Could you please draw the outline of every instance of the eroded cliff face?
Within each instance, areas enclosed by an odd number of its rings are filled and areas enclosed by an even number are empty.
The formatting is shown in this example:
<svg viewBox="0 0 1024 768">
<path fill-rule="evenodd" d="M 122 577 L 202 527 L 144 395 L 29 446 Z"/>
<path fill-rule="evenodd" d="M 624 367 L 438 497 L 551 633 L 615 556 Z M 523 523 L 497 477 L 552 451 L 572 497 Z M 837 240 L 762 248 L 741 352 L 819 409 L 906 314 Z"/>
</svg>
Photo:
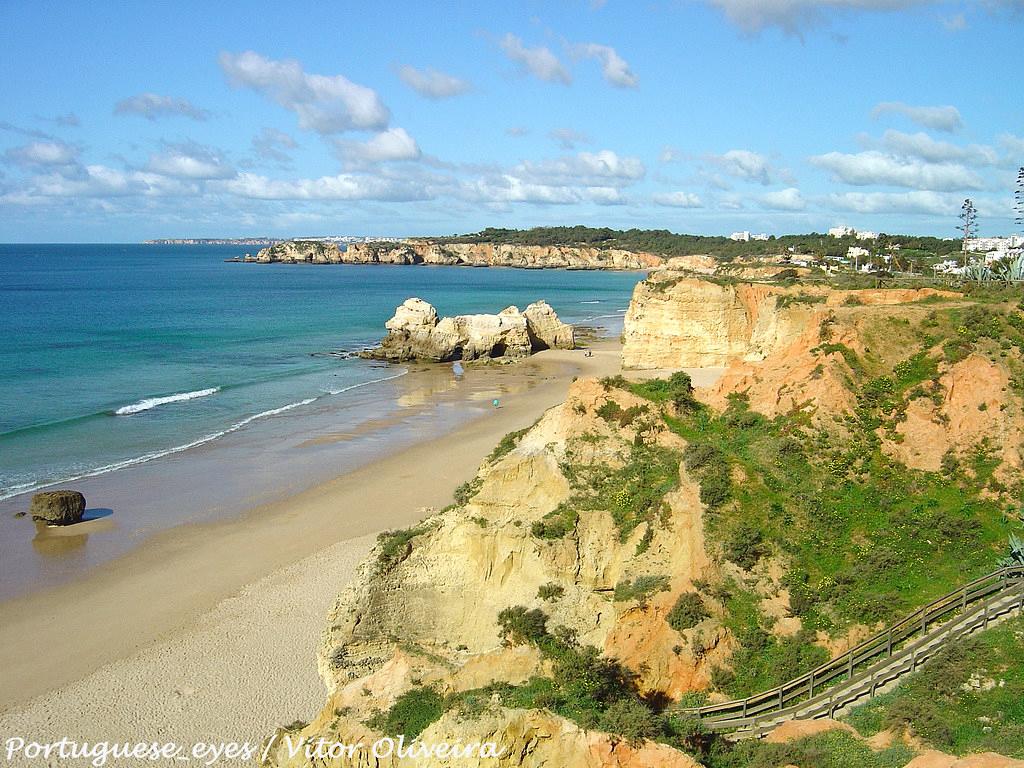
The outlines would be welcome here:
<svg viewBox="0 0 1024 768">
<path fill-rule="evenodd" d="M 262 263 L 364 264 L 472 266 L 479 267 L 497 266 L 540 269 L 545 268 L 630 270 L 651 269 L 663 263 L 660 257 L 648 253 L 574 246 L 534 246 L 480 243 L 439 243 L 428 240 L 405 240 L 399 241 L 360 243 L 351 244 L 343 252 L 337 245 L 310 241 L 291 241 L 274 245 L 259 252 L 257 260 Z"/>
<path fill-rule="evenodd" d="M 623 335 L 623 366 L 629 369 L 676 369 L 688 367 L 722 367 L 737 362 L 758 363 L 790 346 L 808 332 L 812 333 L 826 311 L 856 300 L 856 306 L 879 307 L 918 302 L 933 296 L 950 294 L 932 289 L 890 289 L 845 291 L 810 285 L 785 286 L 777 284 L 704 280 L 683 272 L 666 269 L 656 271 L 636 286 L 625 320 Z"/>
<path fill-rule="evenodd" d="M 654 273 L 636 286 L 625 320 L 623 335 L 623 364 L 625 368 L 644 369 L 724 366 L 735 360 L 759 361 L 791 341 L 807 328 L 815 311 L 810 304 L 794 302 L 783 308 L 781 299 L 803 294 L 802 289 L 751 283 L 732 284 L 711 282 L 669 270 Z M 807 289 L 806 295 L 824 295 L 827 289 Z"/>
<path fill-rule="evenodd" d="M 534 646 L 503 643 L 497 616 L 512 605 L 542 608 L 552 625 L 569 629 L 581 644 L 592 645 L 636 674 L 639 690 L 678 699 L 683 692 L 706 686 L 711 667 L 728 656 L 728 634 L 713 616 L 684 631 L 673 630 L 664 619 L 678 598 L 707 567 L 698 487 L 674 459 L 670 489 L 645 518 L 623 528 L 608 511 L 594 509 L 570 519 L 562 536 L 544 536 L 536 528 L 558 520 L 565 503 L 580 496 L 579 474 L 621 469 L 632 461 L 638 446 L 675 456 L 686 444 L 650 411 L 650 402 L 590 379 L 573 383 L 565 403 L 548 411 L 506 454 L 485 463 L 456 506 L 431 515 L 410 532 L 384 538 L 335 605 L 321 643 L 318 667 L 330 694 L 321 716 L 297 735 L 343 740 L 368 731 L 364 724 L 375 712 L 389 709 L 400 695 L 417 686 L 432 686 L 448 695 L 501 682 L 519 684 L 550 673 L 550 666 Z M 690 758 L 666 747 L 647 744 L 632 746 L 608 735 L 585 730 L 551 713 L 515 711 L 496 703 L 475 719 L 446 714 L 422 739 L 455 730 L 478 740 L 487 733 L 517 756 L 497 765 L 692 766 Z M 615 586 L 647 576 L 659 579 L 664 585 L 650 597 L 615 600 Z M 275 765 L 307 765 L 278 751 Z M 343 761 L 331 765 L 362 765 Z"/>
</svg>

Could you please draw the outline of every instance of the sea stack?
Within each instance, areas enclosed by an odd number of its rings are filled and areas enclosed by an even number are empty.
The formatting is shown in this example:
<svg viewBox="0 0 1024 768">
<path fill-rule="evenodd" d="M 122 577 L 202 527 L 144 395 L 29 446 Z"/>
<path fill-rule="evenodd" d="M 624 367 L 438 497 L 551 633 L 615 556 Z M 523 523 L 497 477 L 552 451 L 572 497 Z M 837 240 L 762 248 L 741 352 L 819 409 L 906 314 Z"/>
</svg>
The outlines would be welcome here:
<svg viewBox="0 0 1024 768">
<path fill-rule="evenodd" d="M 29 511 L 33 520 L 51 525 L 68 525 L 80 522 L 85 510 L 86 502 L 83 494 L 77 491 L 67 490 L 59 490 L 36 493 L 32 498 Z"/>
<path fill-rule="evenodd" d="M 537 351 L 552 348 L 574 348 L 573 327 L 560 321 L 552 308 L 542 300 L 530 305 L 524 313 L 513 305 L 496 314 L 478 314 L 439 318 L 436 309 L 426 301 L 415 297 L 407 300 L 397 308 L 394 316 L 384 324 L 388 332 L 378 347 L 363 354 L 367 357 L 392 361 L 425 360 L 441 362 L 487 358 L 523 358 Z"/>
</svg>

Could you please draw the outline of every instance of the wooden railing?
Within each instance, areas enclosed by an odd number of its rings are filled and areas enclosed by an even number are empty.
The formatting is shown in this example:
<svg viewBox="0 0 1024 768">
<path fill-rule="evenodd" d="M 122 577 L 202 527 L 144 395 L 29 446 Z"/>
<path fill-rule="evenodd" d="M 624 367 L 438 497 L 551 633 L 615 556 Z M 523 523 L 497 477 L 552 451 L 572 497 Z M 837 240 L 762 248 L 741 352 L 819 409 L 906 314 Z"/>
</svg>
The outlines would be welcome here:
<svg viewBox="0 0 1024 768">
<path fill-rule="evenodd" d="M 872 696 L 879 687 L 913 669 L 948 643 L 988 624 L 994 618 L 1014 610 L 1024 610 L 1024 565 L 1000 569 L 972 581 L 922 607 L 841 655 L 778 687 L 742 699 L 679 710 L 700 717 L 705 727 L 715 731 L 744 729 L 755 735 L 787 719 L 828 716 L 866 694 Z"/>
</svg>

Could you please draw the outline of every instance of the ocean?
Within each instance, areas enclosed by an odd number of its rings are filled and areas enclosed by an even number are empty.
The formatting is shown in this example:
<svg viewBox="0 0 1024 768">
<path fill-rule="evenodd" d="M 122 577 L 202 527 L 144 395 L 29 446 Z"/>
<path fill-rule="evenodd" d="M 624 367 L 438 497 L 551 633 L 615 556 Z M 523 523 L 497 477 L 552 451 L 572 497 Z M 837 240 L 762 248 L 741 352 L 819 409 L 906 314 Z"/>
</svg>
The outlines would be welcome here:
<svg viewBox="0 0 1024 768">
<path fill-rule="evenodd" d="M 243 462 L 292 461 L 291 455 L 275 455 L 273 446 L 290 434 L 295 442 L 316 424 L 357 433 L 368 423 L 393 418 L 404 406 L 401 379 L 409 369 L 353 358 L 351 354 L 377 342 L 396 306 L 412 295 L 430 301 L 442 315 L 497 311 L 545 298 L 565 321 L 600 326 L 616 334 L 640 273 L 445 267 L 267 265 L 224 263 L 255 248 L 234 246 L 0 245 L 0 303 L 5 330 L 0 342 L 0 551 L 6 551 L 12 514 L 27 507 L 27 494 L 50 485 L 102 488 L 101 503 L 110 507 L 127 503 L 117 476 L 128 477 L 139 530 L 157 529 L 189 518 L 167 510 L 226 507 L 227 490 L 257 501 L 272 490 L 250 477 L 237 489 L 229 477 L 183 496 L 181 485 L 164 479 L 193 471 L 199 461 L 222 461 L 224 475 Z M 91 545 L 89 558 L 111 555 Z M 53 572 L 53 567 L 23 562 L 19 565 Z M 405 418 L 409 440 L 417 425 Z"/>
</svg>

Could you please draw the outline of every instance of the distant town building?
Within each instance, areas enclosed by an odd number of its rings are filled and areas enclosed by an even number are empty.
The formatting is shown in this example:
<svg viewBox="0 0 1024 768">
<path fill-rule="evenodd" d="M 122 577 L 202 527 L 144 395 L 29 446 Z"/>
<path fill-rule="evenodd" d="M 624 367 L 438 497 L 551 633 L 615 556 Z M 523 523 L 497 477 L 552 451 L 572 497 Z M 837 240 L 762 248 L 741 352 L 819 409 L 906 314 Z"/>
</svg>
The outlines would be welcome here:
<svg viewBox="0 0 1024 768">
<path fill-rule="evenodd" d="M 766 241 L 770 239 L 770 236 L 766 233 L 759 233 L 751 235 L 751 239 L 757 241 Z"/>
<path fill-rule="evenodd" d="M 856 259 L 866 257 L 869 255 L 868 249 L 856 246 L 852 246 L 848 248 L 847 255 L 848 259 Z"/>
<path fill-rule="evenodd" d="M 996 254 L 991 260 L 995 260 L 1007 256 L 1016 255 L 1020 248 L 1024 248 L 1024 236 L 1012 235 L 1007 237 L 970 238 L 967 242 L 967 250 L 976 253 L 984 253 L 988 256 Z"/>
<path fill-rule="evenodd" d="M 838 238 L 852 236 L 858 239 L 869 240 L 875 240 L 879 238 L 879 233 L 870 231 L 859 231 L 852 227 L 843 225 L 828 229 L 828 236 Z"/>
<path fill-rule="evenodd" d="M 730 240 L 737 241 L 747 242 L 751 240 L 751 235 L 749 231 L 743 231 L 741 232 L 733 232 L 729 237 Z"/>
</svg>

